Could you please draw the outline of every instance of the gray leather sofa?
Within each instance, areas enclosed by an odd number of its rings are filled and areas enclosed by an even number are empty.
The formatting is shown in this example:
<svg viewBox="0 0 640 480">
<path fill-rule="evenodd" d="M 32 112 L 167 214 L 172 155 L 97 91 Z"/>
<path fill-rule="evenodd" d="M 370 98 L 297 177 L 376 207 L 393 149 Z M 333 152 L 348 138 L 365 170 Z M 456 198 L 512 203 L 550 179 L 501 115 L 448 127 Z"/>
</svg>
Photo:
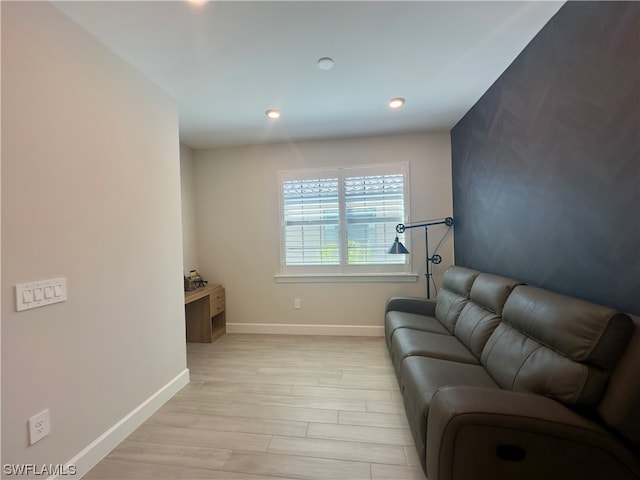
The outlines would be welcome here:
<svg viewBox="0 0 640 480">
<path fill-rule="evenodd" d="M 405 409 L 420 460 L 429 480 L 576 479 L 619 480 L 640 478 L 640 320 L 609 308 L 523 284 L 515 280 L 452 265 L 446 272 L 436 300 L 396 297 L 388 299 L 385 314 L 385 337 L 404 400 Z"/>
</svg>

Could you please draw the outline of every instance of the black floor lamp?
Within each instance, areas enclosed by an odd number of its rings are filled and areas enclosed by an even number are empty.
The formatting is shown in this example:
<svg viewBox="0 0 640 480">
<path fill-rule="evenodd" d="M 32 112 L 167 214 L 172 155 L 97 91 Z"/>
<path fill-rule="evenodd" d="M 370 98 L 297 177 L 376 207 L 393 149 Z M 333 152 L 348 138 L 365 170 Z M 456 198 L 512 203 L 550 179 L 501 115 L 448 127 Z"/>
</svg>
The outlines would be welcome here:
<svg viewBox="0 0 640 480">
<path fill-rule="evenodd" d="M 424 227 L 425 239 L 426 265 L 426 271 L 425 275 L 426 279 L 427 298 L 431 298 L 430 293 L 430 284 L 432 279 L 432 275 L 430 267 L 430 262 L 434 264 L 440 264 L 442 260 L 441 256 L 435 253 L 430 258 L 429 254 L 428 231 L 428 227 L 443 224 L 449 227 L 453 226 L 455 220 L 451 217 L 447 217 L 443 220 L 431 221 L 412 225 L 398 224 L 396 227 L 396 233 L 402 233 L 407 229 L 422 227 Z M 399 240 L 397 234 L 396 236 L 394 242 L 388 253 L 393 254 L 409 254 L 409 252 L 403 244 Z"/>
</svg>

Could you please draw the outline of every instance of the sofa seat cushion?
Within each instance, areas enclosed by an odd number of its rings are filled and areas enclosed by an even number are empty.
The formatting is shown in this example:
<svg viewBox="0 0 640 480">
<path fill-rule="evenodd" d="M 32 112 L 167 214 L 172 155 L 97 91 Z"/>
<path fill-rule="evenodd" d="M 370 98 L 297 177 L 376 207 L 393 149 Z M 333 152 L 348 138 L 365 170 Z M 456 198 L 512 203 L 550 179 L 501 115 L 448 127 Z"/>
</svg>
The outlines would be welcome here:
<svg viewBox="0 0 640 480">
<path fill-rule="evenodd" d="M 392 340 L 391 356 L 397 375 L 399 375 L 401 364 L 404 359 L 410 356 L 422 356 L 472 364 L 479 365 L 480 363 L 479 359 L 475 356 L 454 336 L 437 334 L 428 332 L 423 332 L 405 328 L 396 330 Z"/>
<path fill-rule="evenodd" d="M 428 413 L 432 398 L 438 389 L 445 386 L 472 386 L 488 388 L 500 388 L 482 366 L 434 358 L 418 356 L 412 356 L 404 359 L 401 365 L 399 379 L 407 417 L 414 439 L 419 457 L 424 469 L 426 462 L 426 434 Z"/>
<path fill-rule="evenodd" d="M 434 317 L 427 316 L 404 312 L 396 311 L 390 311 L 385 316 L 385 335 L 388 349 L 391 350 L 392 338 L 395 331 L 400 328 L 406 328 L 418 331 L 430 332 L 436 334 L 451 335 L 449 331 Z"/>
</svg>

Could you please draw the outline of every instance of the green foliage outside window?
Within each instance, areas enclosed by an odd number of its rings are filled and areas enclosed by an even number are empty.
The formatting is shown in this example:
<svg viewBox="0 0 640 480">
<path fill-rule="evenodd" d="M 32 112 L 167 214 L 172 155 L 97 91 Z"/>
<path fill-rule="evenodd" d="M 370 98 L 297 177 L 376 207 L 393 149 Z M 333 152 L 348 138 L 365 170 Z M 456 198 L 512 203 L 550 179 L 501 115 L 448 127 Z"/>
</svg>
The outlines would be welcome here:
<svg viewBox="0 0 640 480">
<path fill-rule="evenodd" d="M 354 265 L 355 264 L 366 264 L 370 256 L 370 247 L 364 246 L 361 243 L 354 240 L 348 240 L 348 264 Z M 321 258 L 339 261 L 339 249 L 337 244 L 325 244 L 320 253 Z"/>
</svg>

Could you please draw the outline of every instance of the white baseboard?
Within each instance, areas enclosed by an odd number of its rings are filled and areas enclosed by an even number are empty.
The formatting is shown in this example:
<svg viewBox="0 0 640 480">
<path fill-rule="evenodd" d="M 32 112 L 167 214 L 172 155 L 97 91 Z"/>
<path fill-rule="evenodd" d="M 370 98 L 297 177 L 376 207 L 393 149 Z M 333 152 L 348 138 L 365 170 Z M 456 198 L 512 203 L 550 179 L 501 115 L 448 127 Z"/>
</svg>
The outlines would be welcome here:
<svg viewBox="0 0 640 480">
<path fill-rule="evenodd" d="M 339 325 L 297 324 L 273 324 L 251 323 L 226 323 L 226 333 L 262 334 L 279 334 L 302 335 L 352 336 L 384 336 L 384 326 Z"/>
<path fill-rule="evenodd" d="M 69 461 L 65 465 L 74 465 L 76 470 L 75 478 L 80 478 L 91 469 L 167 401 L 189 383 L 189 369 L 184 370 L 114 425 Z M 57 474 L 48 478 L 52 480 L 58 478 Z"/>
</svg>

